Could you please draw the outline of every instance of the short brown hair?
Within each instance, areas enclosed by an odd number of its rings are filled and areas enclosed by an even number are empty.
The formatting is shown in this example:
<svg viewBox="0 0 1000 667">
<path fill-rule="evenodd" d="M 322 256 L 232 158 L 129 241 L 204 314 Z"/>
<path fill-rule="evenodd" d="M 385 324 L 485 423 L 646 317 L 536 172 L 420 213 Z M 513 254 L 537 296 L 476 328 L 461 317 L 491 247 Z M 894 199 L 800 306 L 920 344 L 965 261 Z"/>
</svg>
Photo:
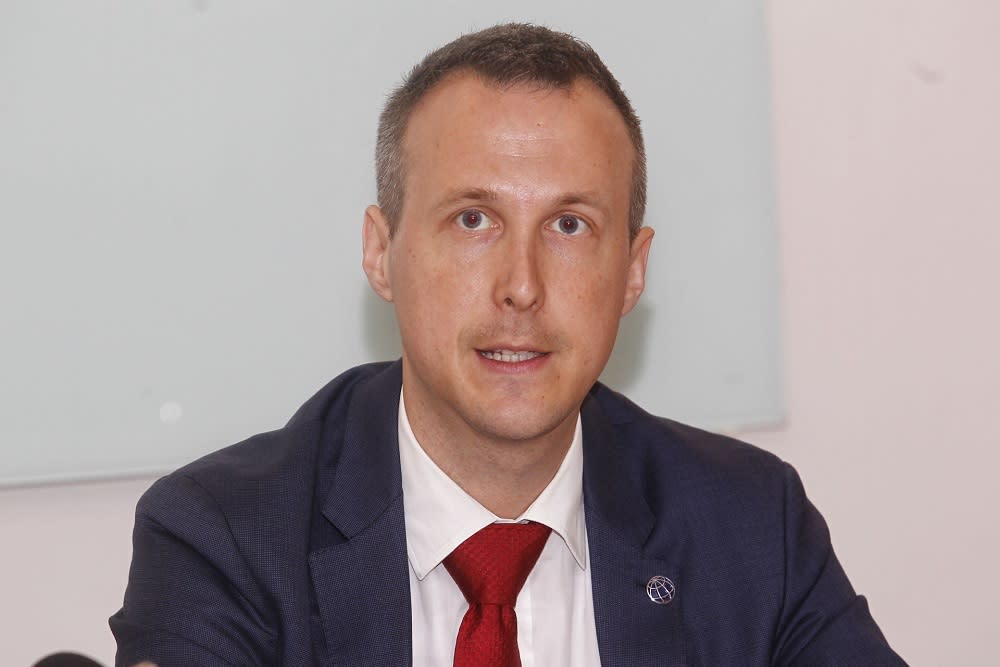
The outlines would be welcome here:
<svg viewBox="0 0 1000 667">
<path fill-rule="evenodd" d="M 388 98 L 379 120 L 376 151 L 376 178 L 378 202 L 389 222 L 391 232 L 395 230 L 403 209 L 405 173 L 403 142 L 408 121 L 419 101 L 437 84 L 450 75 L 462 70 L 471 71 L 490 83 L 505 87 L 528 83 L 555 88 L 569 88 L 580 77 L 592 82 L 615 104 L 625 122 L 634 150 L 634 155 L 629 216 L 629 233 L 634 236 L 642 224 L 646 203 L 646 164 L 644 146 L 639 120 L 620 85 L 594 50 L 587 44 L 571 35 L 531 24 L 507 23 L 464 35 L 427 55 L 406 77 Z"/>
</svg>

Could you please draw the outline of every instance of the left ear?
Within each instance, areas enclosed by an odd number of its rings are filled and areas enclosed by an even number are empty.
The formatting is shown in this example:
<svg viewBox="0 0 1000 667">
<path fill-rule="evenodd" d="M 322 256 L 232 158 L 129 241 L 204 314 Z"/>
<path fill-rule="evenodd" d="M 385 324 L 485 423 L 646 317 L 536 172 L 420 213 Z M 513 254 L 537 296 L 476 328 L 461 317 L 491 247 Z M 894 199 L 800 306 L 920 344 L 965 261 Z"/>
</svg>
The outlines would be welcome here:
<svg viewBox="0 0 1000 667">
<path fill-rule="evenodd" d="M 649 250 L 654 233 L 654 229 L 647 227 L 641 227 L 631 242 L 630 249 L 630 257 L 627 272 L 622 316 L 628 314 L 637 303 L 645 285 L 645 275 Z"/>
</svg>

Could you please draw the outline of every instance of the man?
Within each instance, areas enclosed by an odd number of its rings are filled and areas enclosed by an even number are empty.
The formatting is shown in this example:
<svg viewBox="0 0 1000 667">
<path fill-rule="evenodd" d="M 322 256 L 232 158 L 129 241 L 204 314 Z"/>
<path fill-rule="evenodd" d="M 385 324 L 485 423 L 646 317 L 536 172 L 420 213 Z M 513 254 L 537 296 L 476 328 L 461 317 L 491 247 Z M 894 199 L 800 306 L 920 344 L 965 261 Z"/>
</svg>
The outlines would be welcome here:
<svg viewBox="0 0 1000 667">
<path fill-rule="evenodd" d="M 377 153 L 378 204 L 365 212 L 363 267 L 374 290 L 395 307 L 404 350 L 400 362 L 352 368 L 310 399 L 284 428 L 210 455 L 157 482 L 138 504 L 131 576 L 122 610 L 111 619 L 122 665 L 146 659 L 169 665 L 819 665 L 897 665 L 903 663 L 890 649 L 834 557 L 826 528 L 790 466 L 751 446 L 649 415 L 596 381 L 612 349 L 619 323 L 641 296 L 652 230 L 641 225 L 645 206 L 645 158 L 638 120 L 620 87 L 592 49 L 570 37 L 534 26 L 503 25 L 460 38 L 426 57 L 388 101 L 380 122 Z"/>
</svg>

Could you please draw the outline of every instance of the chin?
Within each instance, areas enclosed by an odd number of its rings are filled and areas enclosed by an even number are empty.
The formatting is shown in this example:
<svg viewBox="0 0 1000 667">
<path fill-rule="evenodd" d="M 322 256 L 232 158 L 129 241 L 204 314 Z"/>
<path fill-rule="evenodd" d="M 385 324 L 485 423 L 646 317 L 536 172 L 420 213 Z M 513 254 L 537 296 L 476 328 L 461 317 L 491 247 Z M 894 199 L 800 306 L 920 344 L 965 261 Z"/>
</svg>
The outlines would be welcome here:
<svg viewBox="0 0 1000 667">
<path fill-rule="evenodd" d="M 557 430 L 561 426 L 571 419 L 575 425 L 575 411 L 565 414 L 528 414 L 523 410 L 512 410 L 510 414 L 490 414 L 480 415 L 481 419 L 475 420 L 474 425 L 478 431 L 492 439 L 516 442 L 523 442 L 543 438 Z"/>
</svg>

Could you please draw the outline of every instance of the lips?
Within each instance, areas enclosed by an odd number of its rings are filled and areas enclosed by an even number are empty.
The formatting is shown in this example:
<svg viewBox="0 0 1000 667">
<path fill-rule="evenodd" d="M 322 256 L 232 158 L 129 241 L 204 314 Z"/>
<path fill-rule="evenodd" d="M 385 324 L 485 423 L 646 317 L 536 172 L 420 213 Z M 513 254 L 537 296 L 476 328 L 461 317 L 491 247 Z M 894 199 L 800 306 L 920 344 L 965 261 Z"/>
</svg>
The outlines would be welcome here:
<svg viewBox="0 0 1000 667">
<path fill-rule="evenodd" d="M 534 351 L 517 351 L 502 349 L 497 350 L 478 350 L 479 354 L 485 358 L 495 361 L 510 363 L 515 363 L 527 361 L 544 355 L 545 353 Z"/>
</svg>

